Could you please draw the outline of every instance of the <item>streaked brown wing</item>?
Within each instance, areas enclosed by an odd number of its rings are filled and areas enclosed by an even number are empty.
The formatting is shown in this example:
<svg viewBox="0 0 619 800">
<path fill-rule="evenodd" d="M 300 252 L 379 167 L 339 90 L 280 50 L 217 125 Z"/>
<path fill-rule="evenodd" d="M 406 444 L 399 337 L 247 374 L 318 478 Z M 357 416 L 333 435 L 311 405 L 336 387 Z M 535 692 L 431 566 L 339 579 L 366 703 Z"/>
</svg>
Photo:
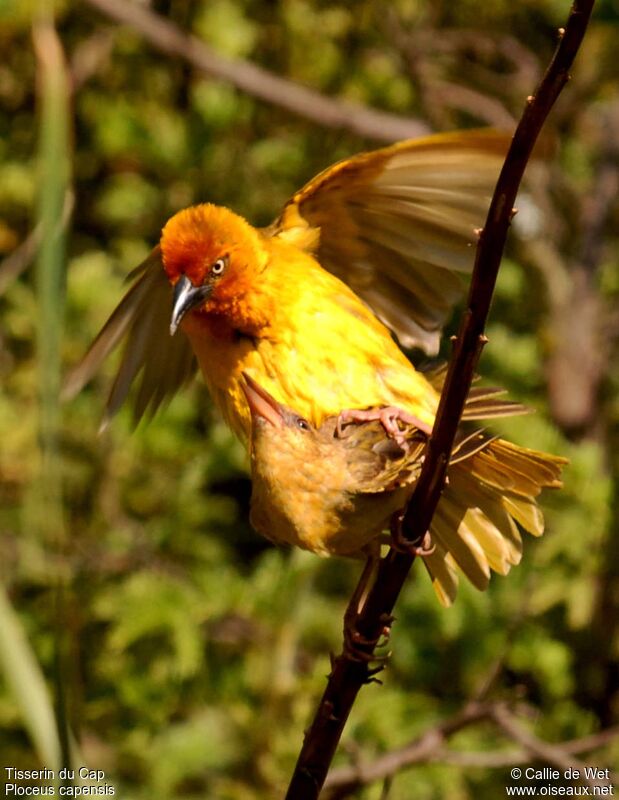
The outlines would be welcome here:
<svg viewBox="0 0 619 800">
<path fill-rule="evenodd" d="M 106 357 L 125 339 L 123 355 L 107 402 L 102 427 L 103 429 L 125 400 L 134 381 L 141 375 L 134 397 L 133 407 L 136 422 L 145 414 L 153 414 L 161 404 L 170 399 L 182 385 L 194 375 L 197 365 L 188 340 L 180 330 L 172 337 L 169 332 L 172 300 L 172 291 L 161 263 L 159 247 L 156 247 L 144 262 L 131 273 L 129 278 L 135 278 L 134 282 L 110 317 L 82 360 L 70 373 L 63 389 L 63 397 L 68 398 L 74 397 L 98 370 Z"/>
<path fill-rule="evenodd" d="M 345 452 L 349 474 L 354 478 L 355 492 L 362 494 L 373 494 L 391 490 L 412 483 L 417 479 L 421 465 L 421 457 L 425 449 L 427 439 L 426 435 L 411 425 L 406 430 L 407 450 L 403 448 L 387 435 L 382 424 L 377 421 L 347 424 L 338 442 Z M 326 418 L 319 432 L 328 438 L 332 438 L 336 417 Z"/>
<path fill-rule="evenodd" d="M 301 247 L 314 251 L 321 265 L 345 281 L 395 333 L 404 346 L 417 346 L 432 354 L 438 350 L 440 331 L 454 305 L 463 294 L 463 282 L 460 276 L 472 270 L 476 241 L 475 229 L 483 226 L 488 206 L 510 140 L 508 135 L 492 131 L 472 131 L 437 135 L 401 143 L 345 160 L 324 171 L 293 196 L 267 234 L 284 237 Z"/>
</svg>

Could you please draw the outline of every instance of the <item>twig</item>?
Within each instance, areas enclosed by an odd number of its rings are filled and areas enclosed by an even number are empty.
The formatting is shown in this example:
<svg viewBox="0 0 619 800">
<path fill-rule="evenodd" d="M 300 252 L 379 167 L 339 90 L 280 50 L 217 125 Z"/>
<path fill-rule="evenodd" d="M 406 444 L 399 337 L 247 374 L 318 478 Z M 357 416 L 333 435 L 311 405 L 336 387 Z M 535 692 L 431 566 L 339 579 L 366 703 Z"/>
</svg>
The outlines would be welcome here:
<svg viewBox="0 0 619 800">
<path fill-rule="evenodd" d="M 472 702 L 452 718 L 433 726 L 405 746 L 385 754 L 366 764 L 358 760 L 356 764 L 336 769 L 330 773 L 325 783 L 324 800 L 338 800 L 363 787 L 395 775 L 403 769 L 422 763 L 441 763 L 469 767 L 497 769 L 539 761 L 565 769 L 571 767 L 579 770 L 582 777 L 586 765 L 570 757 L 574 754 L 587 752 L 601 747 L 619 736 L 619 728 L 611 728 L 591 736 L 555 744 L 543 741 L 523 728 L 505 703 L 480 703 Z M 446 746 L 449 739 L 467 727 L 489 721 L 494 722 L 502 731 L 506 737 L 520 745 L 518 748 L 488 752 L 464 751 L 451 749 Z"/>
<path fill-rule="evenodd" d="M 384 16 L 383 28 L 407 64 L 411 75 L 423 98 L 426 111 L 439 127 L 446 125 L 450 116 L 444 112 L 456 109 L 464 111 L 483 123 L 504 129 L 512 129 L 517 120 L 507 108 L 504 100 L 519 97 L 523 88 L 538 82 L 540 70 L 538 58 L 513 36 L 489 34 L 474 30 L 441 28 L 441 36 L 435 36 L 427 26 L 415 26 L 414 30 L 406 30 L 395 12 L 391 11 Z M 457 82 L 459 73 L 448 78 L 457 64 L 461 70 L 462 58 L 467 62 L 467 86 Z M 495 68 L 497 60 L 510 64 L 510 72 L 498 72 Z M 474 85 L 483 86 L 484 92 L 475 90 Z M 502 98 L 490 96 L 489 89 Z M 493 69 L 481 65 L 492 63 Z"/>
<path fill-rule="evenodd" d="M 562 746 L 566 753 L 575 753 L 588 752 L 604 746 L 611 742 L 614 739 L 619 737 L 619 726 L 615 726 L 601 731 L 595 734 L 562 743 Z"/>
<path fill-rule="evenodd" d="M 480 353 L 485 341 L 484 330 L 517 191 L 528 159 L 543 123 L 568 78 L 568 72 L 585 33 L 594 0 L 576 0 L 550 65 L 534 96 L 529 98 L 502 169 L 478 246 L 468 303 L 455 344 L 424 464 L 404 521 L 404 529 L 411 542 L 421 542 L 428 529 L 442 490 L 454 438 Z M 335 659 L 329 681 L 303 745 L 286 796 L 287 800 L 315 800 L 319 794 L 353 703 L 362 685 L 372 679 L 372 673 L 367 662 L 351 660 L 343 653 Z M 414 560 L 412 555 L 399 553 L 392 549 L 379 564 L 377 577 L 358 619 L 357 626 L 360 636 L 369 642 L 376 640 L 387 623 Z M 372 655 L 374 645 L 359 648 Z"/>
<path fill-rule="evenodd" d="M 429 134 L 429 127 L 421 120 L 403 117 L 345 101 L 328 98 L 316 91 L 281 77 L 248 61 L 223 57 L 194 36 L 186 34 L 177 26 L 144 6 L 125 0 L 84 0 L 107 16 L 134 29 L 153 46 L 165 53 L 181 58 L 203 73 L 229 82 L 237 88 L 257 98 L 290 111 L 325 127 L 349 130 L 355 134 L 381 141 L 390 141 Z"/>
<path fill-rule="evenodd" d="M 113 45 L 114 35 L 113 31 L 98 31 L 92 36 L 80 43 L 75 50 L 73 58 L 69 66 L 68 82 L 71 86 L 74 93 L 86 83 L 98 69 L 103 60 L 107 57 Z M 26 270 L 33 260 L 40 246 L 42 235 L 42 229 L 39 222 L 33 228 L 16 248 L 0 262 L 0 297 L 9 286 Z M 63 229 L 67 227 L 73 212 L 75 198 L 72 191 L 68 191 L 65 199 L 61 224 Z"/>
<path fill-rule="evenodd" d="M 42 227 L 38 222 L 22 242 L 13 249 L 0 263 L 0 296 L 5 292 L 8 287 L 18 276 L 24 272 L 32 261 L 37 251 L 41 241 L 42 235 Z"/>
<path fill-rule="evenodd" d="M 604 232 L 608 228 L 619 193 L 619 148 L 617 144 L 617 137 L 619 133 L 619 101 L 614 101 L 603 111 L 602 119 L 606 132 L 600 147 L 600 160 L 593 185 L 583 198 L 580 216 L 580 223 L 582 232 L 580 252 L 577 258 L 586 271 L 593 274 L 599 269 L 604 255 Z"/>
<path fill-rule="evenodd" d="M 435 79 L 431 84 L 429 91 L 436 94 L 439 103 L 452 109 L 461 110 L 482 120 L 483 124 L 488 124 L 501 129 L 511 129 L 515 123 L 514 118 L 501 101 L 472 88 L 458 83 Z"/>
<path fill-rule="evenodd" d="M 334 770 L 329 776 L 325 784 L 325 800 L 336 800 L 336 798 L 349 796 L 352 791 L 395 774 L 403 768 L 414 764 L 433 760 L 436 755 L 441 752 L 445 743 L 449 738 L 468 726 L 489 718 L 490 708 L 487 704 L 471 703 L 450 719 L 431 727 L 419 737 L 405 747 L 386 754 L 368 764 L 359 763 Z"/>
<path fill-rule="evenodd" d="M 4 293 L 11 283 L 19 277 L 28 267 L 33 260 L 37 253 L 43 237 L 43 227 L 39 221 L 22 242 L 8 255 L 0 263 L 0 297 Z M 74 205 L 74 194 L 70 188 L 66 193 L 60 223 L 61 230 L 65 230 L 70 220 Z"/>
<path fill-rule="evenodd" d="M 590 766 L 575 759 L 566 752 L 561 744 L 552 744 L 544 741 L 534 735 L 524 728 L 504 705 L 497 705 L 492 709 L 491 716 L 495 722 L 507 736 L 522 746 L 533 758 L 557 767 L 563 771 L 571 768 L 579 771 L 582 782 L 592 787 L 598 785 L 606 785 L 609 780 L 599 781 L 594 778 L 585 778 L 585 768 Z"/>
<path fill-rule="evenodd" d="M 108 58 L 114 46 L 116 29 L 106 29 L 97 31 L 79 43 L 73 52 L 70 65 L 70 79 L 74 93 L 82 87 L 99 69 Z"/>
<path fill-rule="evenodd" d="M 93 76 L 110 53 L 114 42 L 114 31 L 106 30 L 97 32 L 80 43 L 75 49 L 69 68 L 68 82 L 71 86 L 74 94 Z M 42 232 L 41 225 L 37 224 L 20 243 L 0 263 L 0 297 L 7 289 L 31 264 L 39 248 Z M 63 231 L 69 224 L 75 203 L 74 193 L 70 191 L 66 194 L 62 215 Z"/>
</svg>

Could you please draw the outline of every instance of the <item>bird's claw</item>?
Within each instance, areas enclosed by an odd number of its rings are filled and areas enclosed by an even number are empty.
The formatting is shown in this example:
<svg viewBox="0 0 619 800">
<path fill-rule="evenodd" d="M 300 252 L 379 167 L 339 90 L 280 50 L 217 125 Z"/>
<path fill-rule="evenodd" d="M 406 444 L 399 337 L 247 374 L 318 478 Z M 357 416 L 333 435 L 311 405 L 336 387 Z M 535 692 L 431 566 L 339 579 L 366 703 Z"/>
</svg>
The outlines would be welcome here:
<svg viewBox="0 0 619 800">
<path fill-rule="evenodd" d="M 405 435 L 398 424 L 400 422 L 406 425 L 412 425 L 429 436 L 432 430 L 430 426 L 425 423 L 416 416 L 396 406 L 387 406 L 380 408 L 364 409 L 343 409 L 338 416 L 336 426 L 337 437 L 342 438 L 344 429 L 347 424 L 374 421 L 380 421 L 387 434 L 401 447 L 406 450 L 408 445 Z"/>
<path fill-rule="evenodd" d="M 381 619 L 382 627 L 378 636 L 370 638 L 360 633 L 355 626 L 356 620 L 345 619 L 344 630 L 344 643 L 343 654 L 349 660 L 361 663 L 377 662 L 383 665 L 389 658 L 392 652 L 382 655 L 374 655 L 374 648 L 387 646 L 390 637 L 391 627 L 394 617 L 390 615 L 383 615 Z"/>
<path fill-rule="evenodd" d="M 429 531 L 426 531 L 420 543 L 410 541 L 404 535 L 402 529 L 402 524 L 404 517 L 403 512 L 396 512 L 393 516 L 391 522 L 391 539 L 392 547 L 399 552 L 407 553 L 415 557 L 427 557 L 435 552 L 436 546 L 433 542 Z"/>
</svg>

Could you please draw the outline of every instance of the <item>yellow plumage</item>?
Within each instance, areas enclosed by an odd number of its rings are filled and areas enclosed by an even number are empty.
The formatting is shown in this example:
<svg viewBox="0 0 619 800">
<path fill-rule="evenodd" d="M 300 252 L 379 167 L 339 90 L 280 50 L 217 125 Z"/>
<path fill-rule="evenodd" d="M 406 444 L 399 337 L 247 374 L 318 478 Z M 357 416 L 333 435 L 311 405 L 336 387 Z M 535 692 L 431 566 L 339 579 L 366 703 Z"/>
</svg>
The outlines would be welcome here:
<svg viewBox="0 0 619 800">
<path fill-rule="evenodd" d="M 294 410 L 283 405 L 247 376 L 244 390 L 252 416 L 251 458 L 252 468 L 251 522 L 260 533 L 276 542 L 295 545 L 325 556 L 376 556 L 395 512 L 403 508 L 411 495 L 420 472 L 428 436 L 411 424 L 402 425 L 403 447 L 390 439 L 379 421 L 349 424 L 342 435 L 337 434 L 337 417 L 329 417 L 319 426 L 313 426 Z M 488 587 L 491 570 L 503 575 L 522 558 L 522 540 L 516 522 L 535 537 L 543 534 L 544 520 L 535 500 L 543 488 L 558 488 L 565 459 L 517 447 L 505 441 L 462 427 L 458 435 L 448 471 L 448 479 L 430 527 L 434 551 L 423 559 L 441 603 L 448 606 L 456 596 L 458 569 L 481 591 Z M 501 400 L 482 401 L 483 391 L 474 390 L 467 405 L 476 417 L 523 413 L 523 406 Z"/>
<path fill-rule="evenodd" d="M 510 138 L 490 130 L 443 134 L 403 142 L 342 161 L 322 172 L 292 197 L 276 221 L 261 232 L 230 211 L 207 204 L 178 213 L 165 225 L 161 242 L 132 276 L 136 281 L 115 310 L 79 366 L 71 373 L 65 387 L 66 396 L 74 395 L 93 376 L 108 353 L 125 340 L 125 353 L 107 404 L 106 422 L 120 407 L 135 382 L 135 417 L 154 411 L 194 374 L 197 362 L 184 335 L 168 336 L 172 298 L 171 284 L 184 274 L 197 284 L 205 279 L 209 266 L 226 250 L 236 266 L 237 290 L 228 300 L 228 309 L 241 299 L 247 280 L 239 282 L 241 271 L 259 284 L 265 251 L 281 243 L 280 258 L 292 257 L 289 270 L 282 264 L 282 292 L 299 293 L 292 276 L 294 264 L 310 266 L 313 273 L 319 266 L 339 278 L 357 294 L 353 306 L 360 300 L 407 346 L 418 346 L 430 354 L 437 352 L 441 328 L 465 288 L 460 276 L 471 271 L 476 243 L 475 229 L 483 225 L 489 202 Z M 212 314 L 210 330 L 225 338 L 226 327 L 222 318 Z M 269 298 L 263 293 L 260 302 L 270 308 Z M 331 348 L 318 354 L 322 358 L 333 353 Z M 304 291 L 312 288 L 305 280 Z"/>
<path fill-rule="evenodd" d="M 346 409 L 391 405 L 403 408 L 428 429 L 433 423 L 439 397 L 432 383 L 412 366 L 391 336 L 387 324 L 403 344 L 436 351 L 441 327 L 464 287 L 458 274 L 471 269 L 477 227 L 481 227 L 508 140 L 500 134 L 472 131 L 401 143 L 339 163 L 313 179 L 291 199 L 272 226 L 260 231 L 230 210 L 206 203 L 177 213 L 164 227 L 159 245 L 135 274 L 136 280 L 67 384 L 67 393 L 74 393 L 92 375 L 108 352 L 125 338 L 125 351 L 108 403 L 108 414 L 114 413 L 137 380 L 136 416 L 155 409 L 193 374 L 197 362 L 217 406 L 236 433 L 247 440 L 252 427 L 240 380 L 245 371 L 275 397 L 320 427 L 326 418 Z M 490 567 L 503 572 L 519 555 L 519 536 L 514 519 L 533 533 L 541 533 L 541 519 L 533 500 L 542 486 L 557 485 L 560 460 L 500 442 L 458 465 L 434 524 L 438 545 L 433 573 L 440 576 L 448 598 L 454 558 L 478 588 L 486 586 Z M 475 509 L 483 508 L 484 524 Z"/>
<path fill-rule="evenodd" d="M 208 386 L 229 423 L 237 433 L 245 438 L 249 436 L 250 420 L 239 383 L 242 370 L 253 374 L 279 401 L 293 403 L 298 410 L 319 426 L 326 415 L 338 413 L 342 408 L 357 408 L 391 403 L 404 406 L 431 425 L 439 397 L 423 375 L 414 370 L 385 327 L 345 284 L 321 268 L 311 256 L 278 239 L 264 239 L 262 243 L 266 266 L 255 283 L 248 286 L 237 306 L 231 306 L 225 298 L 212 318 L 190 315 L 182 323 Z M 237 217 L 235 225 L 245 224 Z"/>
</svg>

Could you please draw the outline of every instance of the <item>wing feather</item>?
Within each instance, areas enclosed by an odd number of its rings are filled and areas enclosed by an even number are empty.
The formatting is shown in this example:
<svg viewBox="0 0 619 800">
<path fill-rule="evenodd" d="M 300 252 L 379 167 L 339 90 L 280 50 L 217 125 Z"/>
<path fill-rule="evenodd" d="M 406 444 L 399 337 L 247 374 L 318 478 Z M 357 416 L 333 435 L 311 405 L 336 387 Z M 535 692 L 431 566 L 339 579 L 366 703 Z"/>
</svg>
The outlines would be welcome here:
<svg viewBox="0 0 619 800">
<path fill-rule="evenodd" d="M 446 607 L 450 606 L 454 601 L 457 593 L 458 581 L 457 569 L 449 552 L 436 541 L 434 552 L 423 558 L 423 562 L 430 576 L 433 587 L 442 605 Z"/>
<path fill-rule="evenodd" d="M 108 320 L 83 359 L 69 375 L 64 385 L 63 396 L 68 399 L 76 395 L 86 383 L 92 379 L 106 357 L 125 339 L 125 344 L 120 364 L 106 404 L 103 429 L 125 400 L 134 381 L 141 375 L 134 401 L 134 414 L 136 422 L 143 416 L 153 414 L 159 406 L 170 399 L 195 373 L 197 366 L 193 352 L 185 335 L 179 330 L 173 338 L 169 333 L 172 298 L 172 290 L 161 264 L 159 247 L 156 247 L 142 264 L 129 275 L 134 282 Z"/>
<path fill-rule="evenodd" d="M 463 284 L 456 274 L 471 272 L 476 242 L 475 228 L 481 228 L 509 142 L 509 135 L 491 131 L 473 131 L 439 135 L 403 142 L 342 161 L 320 174 L 294 195 L 267 233 L 285 238 L 315 252 L 320 263 L 351 286 L 396 334 L 403 346 L 417 346 L 432 354 L 438 350 L 440 331 L 454 303 L 462 296 Z"/>
<path fill-rule="evenodd" d="M 483 549 L 469 528 L 464 519 L 464 513 L 447 498 L 443 496 L 435 512 L 430 528 L 433 541 L 437 542 L 444 549 L 450 552 L 455 562 L 475 587 L 482 591 L 487 588 L 490 576 L 490 571 L 487 559 Z"/>
</svg>

